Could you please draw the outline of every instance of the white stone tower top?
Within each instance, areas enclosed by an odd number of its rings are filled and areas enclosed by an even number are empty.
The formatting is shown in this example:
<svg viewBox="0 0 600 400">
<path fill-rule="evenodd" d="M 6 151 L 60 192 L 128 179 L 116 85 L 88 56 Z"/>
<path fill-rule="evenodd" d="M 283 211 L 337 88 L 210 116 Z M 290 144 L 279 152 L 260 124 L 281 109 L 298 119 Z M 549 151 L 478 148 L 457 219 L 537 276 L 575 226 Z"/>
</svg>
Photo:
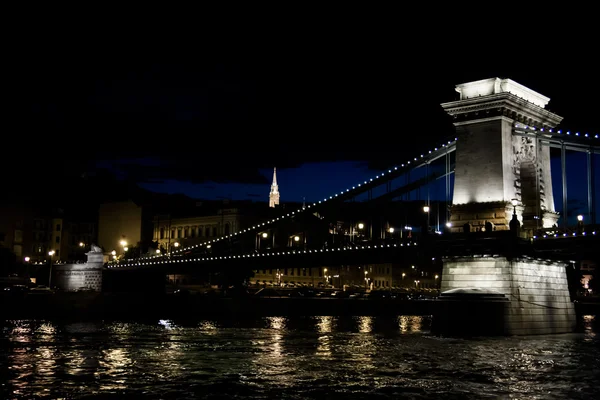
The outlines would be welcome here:
<svg viewBox="0 0 600 400">
<path fill-rule="evenodd" d="M 490 78 L 456 85 L 456 90 L 460 95 L 460 100 L 465 100 L 471 98 L 507 92 L 515 95 L 531 103 L 543 108 L 547 105 L 550 100 L 551 99 L 534 91 L 510 79 Z"/>
<path fill-rule="evenodd" d="M 279 194 L 276 176 L 276 168 L 274 168 L 273 177 L 273 181 L 271 186 L 271 190 L 269 196 L 269 207 L 274 207 L 279 204 L 280 192 Z"/>
</svg>

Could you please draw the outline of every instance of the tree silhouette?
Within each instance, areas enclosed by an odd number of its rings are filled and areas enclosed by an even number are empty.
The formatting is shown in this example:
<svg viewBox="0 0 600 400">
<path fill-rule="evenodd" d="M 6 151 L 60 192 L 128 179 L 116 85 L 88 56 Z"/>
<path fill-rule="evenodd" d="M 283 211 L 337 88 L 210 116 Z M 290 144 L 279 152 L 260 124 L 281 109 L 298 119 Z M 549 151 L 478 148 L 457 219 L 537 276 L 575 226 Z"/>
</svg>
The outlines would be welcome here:
<svg viewBox="0 0 600 400">
<path fill-rule="evenodd" d="M 0 246 L 0 276 L 7 276 L 17 272 L 17 266 L 16 257 L 15 253 L 7 248 Z"/>
</svg>

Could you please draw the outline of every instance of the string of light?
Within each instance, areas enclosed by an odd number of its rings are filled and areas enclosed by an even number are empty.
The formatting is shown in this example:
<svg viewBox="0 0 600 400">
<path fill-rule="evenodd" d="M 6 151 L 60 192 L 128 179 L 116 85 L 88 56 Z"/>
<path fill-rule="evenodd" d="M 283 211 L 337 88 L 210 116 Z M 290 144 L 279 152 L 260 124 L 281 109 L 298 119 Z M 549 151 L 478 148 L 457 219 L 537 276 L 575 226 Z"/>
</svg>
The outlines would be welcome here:
<svg viewBox="0 0 600 400">
<path fill-rule="evenodd" d="M 138 259 L 125 262 L 119 260 L 108 264 L 108 268 L 118 268 L 144 266 L 177 263 L 200 262 L 254 258 L 277 256 L 287 256 L 313 254 L 330 253 L 346 251 L 354 251 L 384 249 L 391 248 L 417 246 L 418 242 L 407 242 L 409 243 L 391 244 L 353 246 L 325 249 L 303 250 L 296 250 L 266 251 L 258 253 L 251 253 L 239 255 L 217 256 L 212 256 L 189 258 L 182 258 L 162 260 L 148 260 Z M 588 236 L 597 234 L 596 230 L 588 233 L 584 231 L 579 233 L 574 232 L 570 234 L 565 233 L 561 234 L 544 235 L 540 237 L 534 235 L 532 240 L 545 240 Z"/>
<path fill-rule="evenodd" d="M 533 236 L 534 241 L 535 240 L 549 239 L 560 238 L 571 237 L 582 236 L 586 236 L 586 232 L 584 231 L 579 234 L 576 232 L 572 232 L 571 234 L 565 233 L 561 233 L 563 234 L 556 233 L 548 235 L 545 234 L 541 236 Z M 590 235 L 596 235 L 596 231 L 592 231 Z"/>
<path fill-rule="evenodd" d="M 424 158 L 429 158 L 426 154 L 430 155 L 437 151 L 451 146 L 457 142 L 458 138 L 454 139 L 442 144 L 438 147 L 410 160 L 381 173 L 370 179 L 334 194 L 330 196 L 289 213 L 284 214 L 262 223 L 258 224 L 246 229 L 197 244 L 178 249 L 166 254 L 161 254 L 138 258 L 137 260 L 154 260 L 161 259 L 182 253 L 205 246 L 208 248 L 214 243 L 258 230 L 282 220 L 289 218 L 313 208 L 330 200 L 333 200 L 340 196 L 348 193 L 396 171 L 403 168 L 413 168 L 414 162 Z M 563 130 L 557 130 L 556 133 L 553 129 L 542 128 L 516 123 L 513 127 L 536 132 L 545 132 L 563 134 Z M 582 134 L 575 132 L 573 136 L 598 139 L 598 134 L 592 135 L 588 133 Z M 565 135 L 571 135 L 571 131 L 565 131 Z M 170 258 L 162 262 L 171 262 Z M 541 239 L 535 235 L 533 239 Z M 119 261 L 112 261 L 109 263 L 115 263 Z M 546 234 L 541 238 L 546 238 Z"/>
<path fill-rule="evenodd" d="M 274 256 L 287 256 L 328 253 L 348 251 L 369 251 L 369 250 L 417 246 L 416 242 L 406 242 L 408 243 L 373 245 L 368 245 L 333 248 L 329 249 L 293 250 L 269 251 L 258 253 L 251 253 L 239 255 L 204 257 L 171 259 L 167 260 L 155 260 L 145 261 L 141 259 L 134 260 L 127 262 L 123 262 L 119 261 L 108 264 L 108 268 L 131 267 L 163 264 L 180 263 L 207 261 L 212 261 L 236 259 L 256 258 Z"/>
<path fill-rule="evenodd" d="M 515 124 L 515 128 L 519 128 L 536 132 L 546 132 L 559 134 L 563 134 L 568 136 L 572 135 L 578 137 L 582 137 L 592 139 L 599 139 L 599 134 L 594 134 L 575 132 L 568 131 L 564 132 L 561 130 L 554 131 L 552 128 L 538 128 L 531 126 L 520 124 Z"/>
<path fill-rule="evenodd" d="M 139 260 L 148 259 L 158 259 L 170 256 L 172 254 L 182 253 L 199 247 L 211 245 L 220 241 L 232 238 L 236 236 L 259 230 L 259 229 L 308 210 L 326 202 L 337 198 L 338 196 L 346 194 L 353 190 L 357 190 L 363 186 L 403 168 L 412 168 L 415 161 L 428 158 L 427 154 L 432 154 L 436 151 L 441 150 L 447 147 L 451 147 L 457 140 L 455 137 L 454 139 L 440 145 L 427 153 L 420 154 L 420 157 L 415 157 L 411 160 L 408 160 L 400 165 L 381 173 L 370 179 L 341 191 L 330 196 L 289 213 L 285 214 L 249 228 L 201 243 L 181 248 L 166 254 L 161 254 L 144 257 L 140 257 Z"/>
</svg>

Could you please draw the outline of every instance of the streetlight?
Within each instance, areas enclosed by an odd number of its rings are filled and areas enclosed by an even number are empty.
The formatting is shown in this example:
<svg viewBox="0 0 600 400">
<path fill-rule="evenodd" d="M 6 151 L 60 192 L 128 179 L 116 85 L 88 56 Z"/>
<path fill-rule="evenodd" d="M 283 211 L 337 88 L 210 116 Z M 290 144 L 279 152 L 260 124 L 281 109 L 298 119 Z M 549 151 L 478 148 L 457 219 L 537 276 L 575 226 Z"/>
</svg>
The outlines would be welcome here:
<svg viewBox="0 0 600 400">
<path fill-rule="evenodd" d="M 280 269 L 277 269 L 276 277 L 277 277 L 278 286 L 280 287 L 281 285 L 281 279 L 282 275 L 280 271 Z"/>
<path fill-rule="evenodd" d="M 52 268 L 52 259 L 55 252 L 54 250 L 50 250 L 48 253 L 49 257 L 50 255 L 49 266 L 49 278 L 48 287 L 51 289 Z"/>
<path fill-rule="evenodd" d="M 518 235 L 520 227 L 520 223 L 517 216 L 516 211 L 516 207 L 518 203 L 518 199 L 514 198 L 510 201 L 513 206 L 513 213 L 511 221 L 509 223 L 509 229 L 514 232 Z"/>
<path fill-rule="evenodd" d="M 24 259 L 26 266 L 26 271 L 28 280 L 30 280 L 30 262 L 31 258 L 29 256 L 25 256 Z"/>
<path fill-rule="evenodd" d="M 577 222 L 578 220 L 577 228 L 580 234 L 581 233 L 583 232 L 583 219 L 584 219 L 583 215 L 579 214 L 578 216 L 577 214 Z"/>
<path fill-rule="evenodd" d="M 364 224 L 363 223 L 359 223 L 358 225 L 358 229 L 362 230 L 364 228 Z"/>
<path fill-rule="evenodd" d="M 515 198 L 514 197 L 511 201 L 511 203 L 513 206 L 513 215 L 517 216 L 516 215 L 516 207 L 518 203 L 518 200 Z"/>
<path fill-rule="evenodd" d="M 426 232 L 429 232 L 430 224 L 429 215 L 430 217 L 429 211 L 430 213 L 430 209 L 429 205 L 425 205 L 424 207 L 423 205 L 423 210 L 426 214 Z"/>
</svg>

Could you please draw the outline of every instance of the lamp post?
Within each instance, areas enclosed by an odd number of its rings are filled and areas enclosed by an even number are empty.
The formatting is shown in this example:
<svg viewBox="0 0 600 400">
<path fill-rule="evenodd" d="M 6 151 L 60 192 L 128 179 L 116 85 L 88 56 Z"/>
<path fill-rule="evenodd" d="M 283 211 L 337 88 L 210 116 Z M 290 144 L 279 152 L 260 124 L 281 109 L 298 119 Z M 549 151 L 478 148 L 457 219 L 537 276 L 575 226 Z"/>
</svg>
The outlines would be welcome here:
<svg viewBox="0 0 600 400">
<path fill-rule="evenodd" d="M 120 245 L 123 250 L 123 255 L 126 250 L 124 249 L 127 248 L 127 241 L 123 239 L 119 242 Z"/>
<path fill-rule="evenodd" d="M 32 259 L 28 256 L 27 255 L 24 259 L 26 267 L 26 272 L 27 278 L 30 282 L 30 261 Z"/>
<path fill-rule="evenodd" d="M 577 221 L 578 221 L 577 225 L 577 229 L 578 233 L 582 233 L 583 231 L 583 219 L 584 219 L 583 215 L 579 214 L 578 216 L 577 214 Z"/>
<path fill-rule="evenodd" d="M 513 213 L 512 218 L 509 224 L 509 227 L 511 231 L 518 235 L 520 226 L 520 223 L 517 216 L 516 211 L 516 207 L 518 203 L 518 199 L 514 198 L 510 201 L 513 206 Z"/>
<path fill-rule="evenodd" d="M 430 207 L 427 205 L 426 204 L 423 208 L 423 210 L 426 215 L 426 221 L 425 228 L 426 226 L 425 232 L 428 233 L 429 231 L 430 222 L 429 219 L 430 211 Z"/>
<path fill-rule="evenodd" d="M 50 250 L 48 253 L 49 257 L 50 255 L 49 264 L 49 279 L 48 286 L 51 290 L 52 269 L 52 266 L 53 256 L 55 253 L 55 251 L 54 250 Z"/>
<path fill-rule="evenodd" d="M 262 239 L 267 239 L 269 235 L 268 234 L 267 232 L 260 232 L 257 234 L 256 245 L 256 250 L 261 250 Z"/>
</svg>

